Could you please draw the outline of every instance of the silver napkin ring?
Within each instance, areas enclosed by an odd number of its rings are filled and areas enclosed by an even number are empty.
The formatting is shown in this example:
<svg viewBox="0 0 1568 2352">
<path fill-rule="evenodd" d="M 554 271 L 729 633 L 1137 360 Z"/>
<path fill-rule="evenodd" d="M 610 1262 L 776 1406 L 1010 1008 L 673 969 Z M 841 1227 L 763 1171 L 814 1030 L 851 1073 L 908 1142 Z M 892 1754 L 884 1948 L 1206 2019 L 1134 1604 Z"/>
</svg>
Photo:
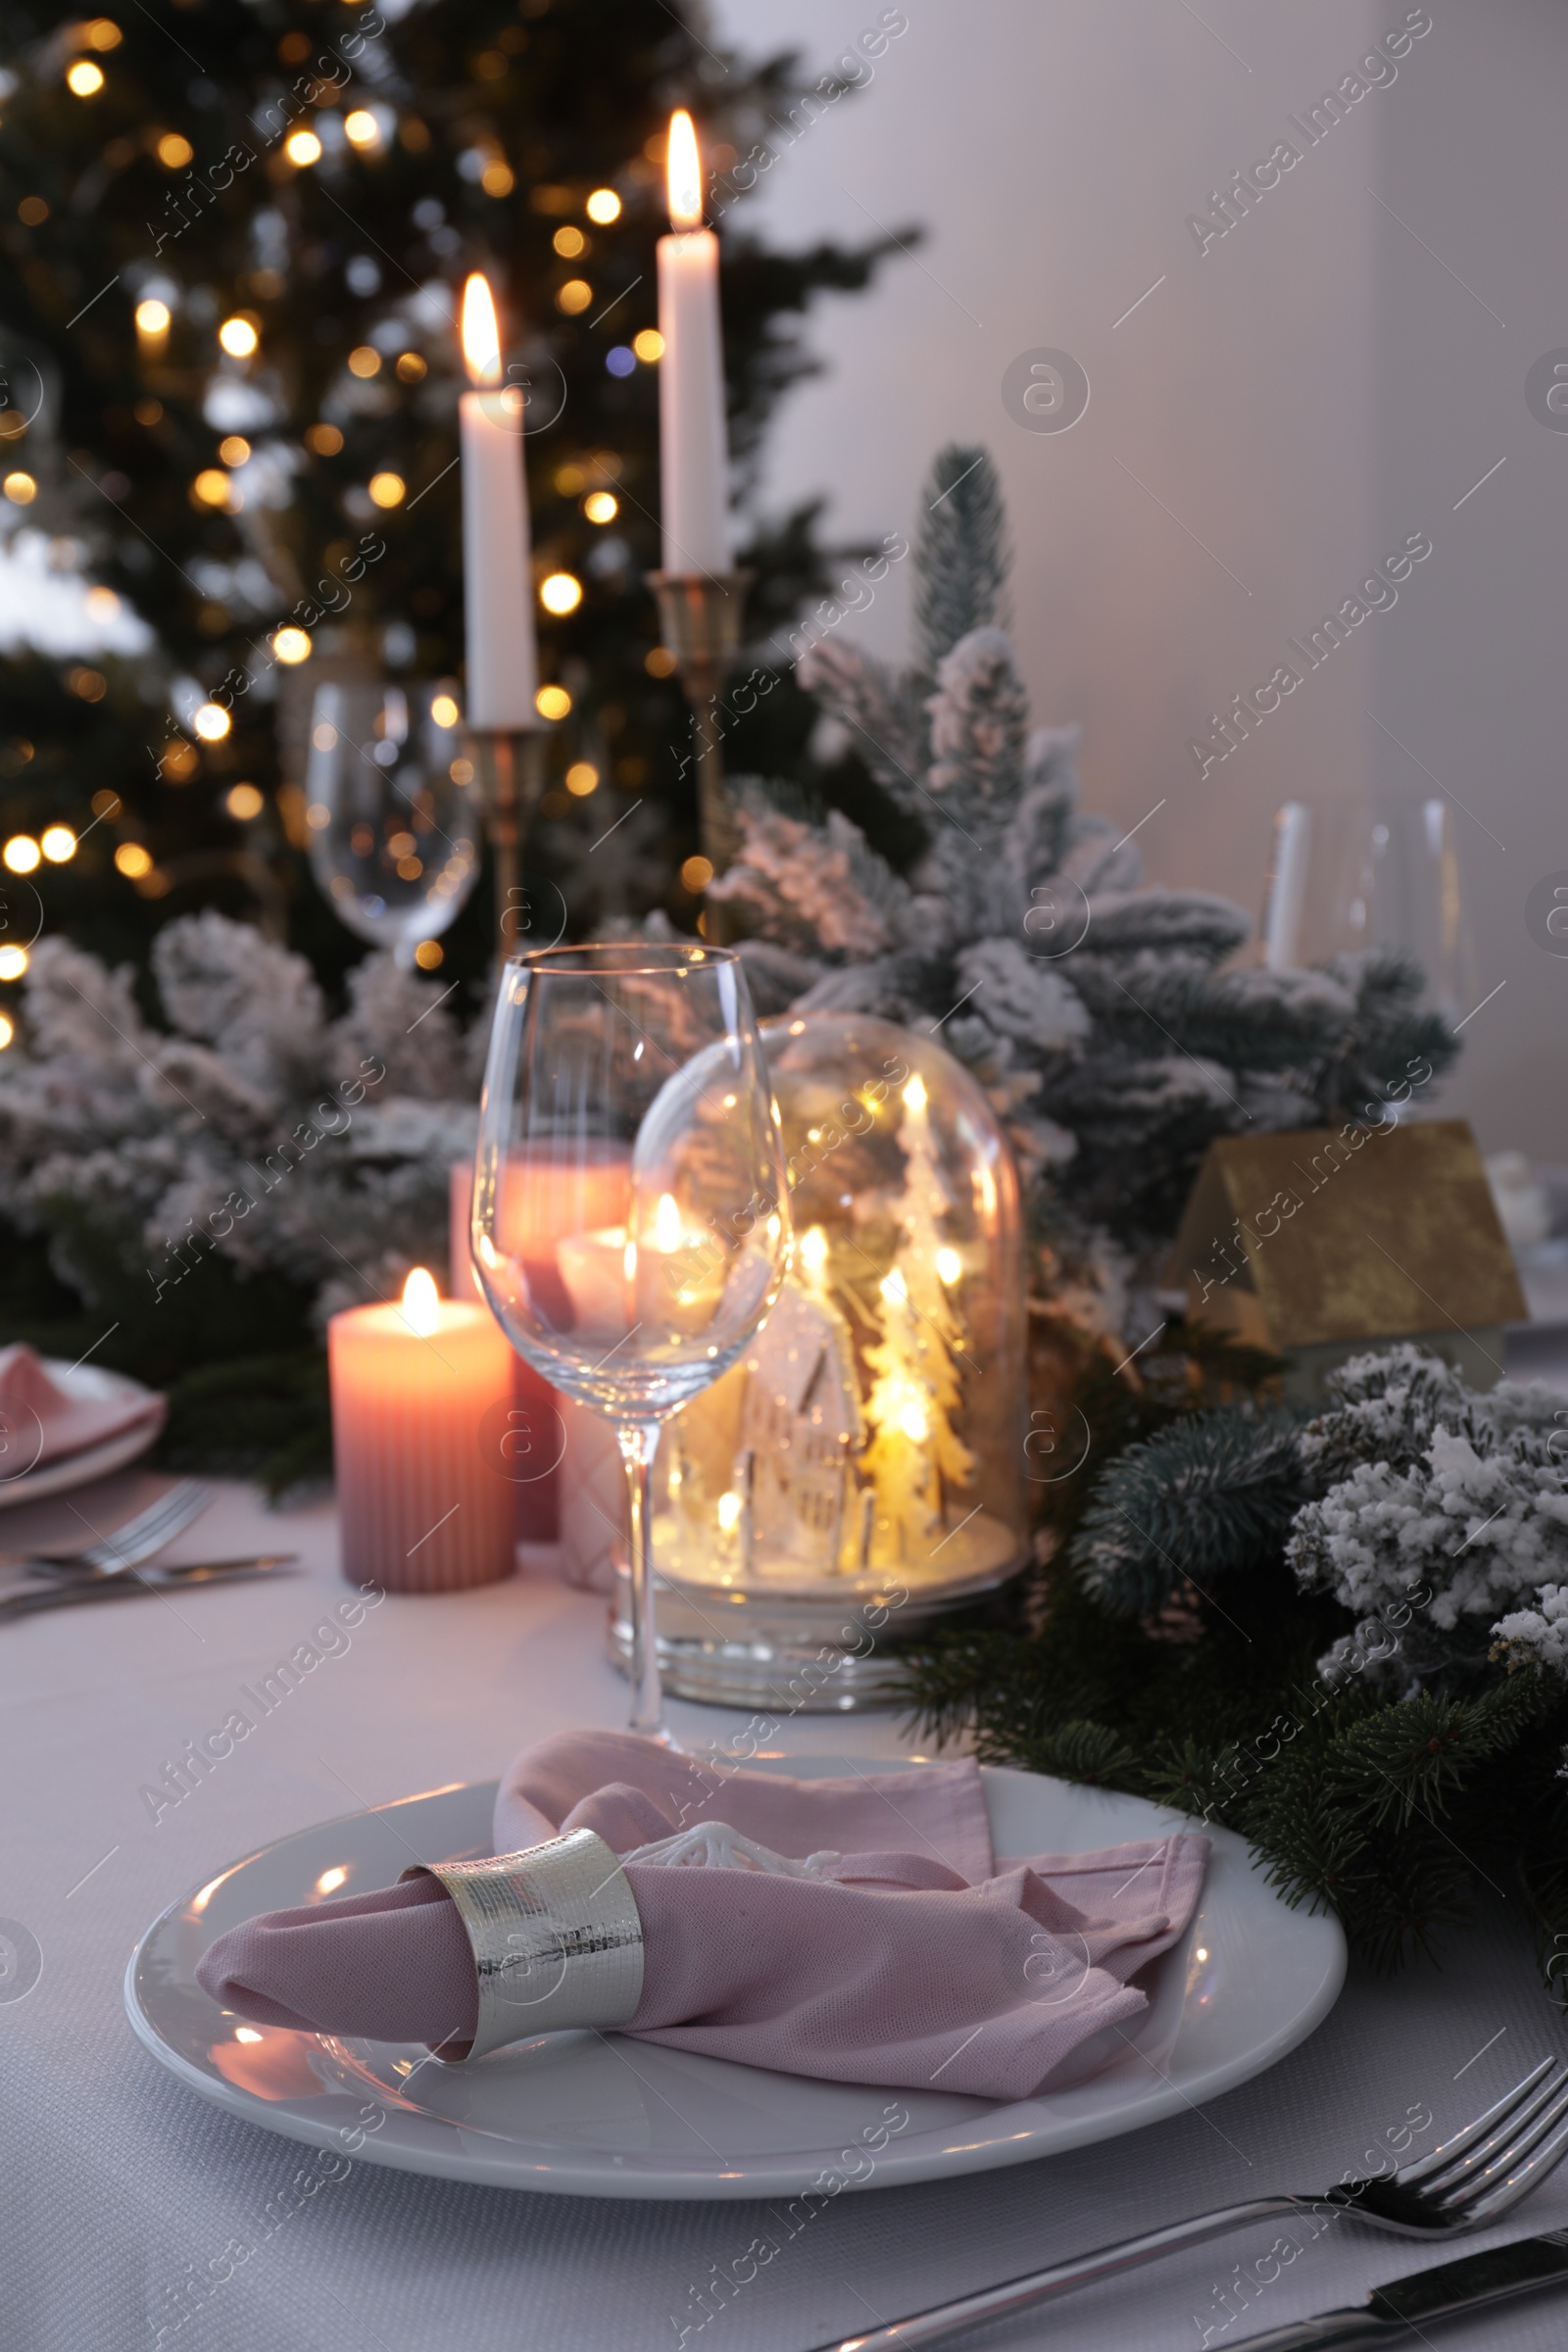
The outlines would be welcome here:
<svg viewBox="0 0 1568 2352">
<path fill-rule="evenodd" d="M 459 1912 L 473 1954 L 478 1984 L 478 2017 L 472 2042 L 450 2038 L 432 2052 L 448 2064 L 471 2060 L 534 2034 L 575 2027 L 614 2028 L 633 2016 L 641 1995 L 644 1966 L 642 1924 L 630 1886 L 614 1852 L 596 1833 L 583 1829 L 516 1853 L 475 1861 L 414 1866 L 401 1873 L 402 1881 L 430 1875 L 444 1887 Z"/>
</svg>

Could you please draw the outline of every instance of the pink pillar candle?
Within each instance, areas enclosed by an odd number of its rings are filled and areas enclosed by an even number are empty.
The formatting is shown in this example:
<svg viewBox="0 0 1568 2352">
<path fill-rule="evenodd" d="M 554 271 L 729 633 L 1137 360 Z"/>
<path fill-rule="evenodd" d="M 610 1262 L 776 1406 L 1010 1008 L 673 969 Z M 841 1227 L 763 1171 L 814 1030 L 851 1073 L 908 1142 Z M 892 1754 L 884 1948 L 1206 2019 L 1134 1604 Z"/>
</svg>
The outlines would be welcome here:
<svg viewBox="0 0 1568 2352">
<path fill-rule="evenodd" d="M 354 1308 L 331 1317 L 327 1332 L 342 1569 L 349 1581 L 405 1592 L 456 1591 L 506 1578 L 514 1566 L 514 1485 L 495 1467 L 495 1425 L 504 1425 L 512 1404 L 513 1351 L 485 1304 L 438 1300 L 426 1274 L 421 1294 L 417 1269 L 402 1303 Z"/>
</svg>

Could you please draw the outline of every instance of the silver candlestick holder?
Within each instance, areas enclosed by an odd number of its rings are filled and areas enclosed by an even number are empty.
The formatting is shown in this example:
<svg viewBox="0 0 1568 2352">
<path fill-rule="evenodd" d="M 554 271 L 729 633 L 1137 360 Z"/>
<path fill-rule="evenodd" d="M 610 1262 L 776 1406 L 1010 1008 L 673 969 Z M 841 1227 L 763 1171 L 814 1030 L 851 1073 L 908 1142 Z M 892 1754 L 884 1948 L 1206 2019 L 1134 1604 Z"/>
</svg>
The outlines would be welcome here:
<svg viewBox="0 0 1568 2352">
<path fill-rule="evenodd" d="M 700 848 L 716 875 L 725 872 L 739 852 L 742 837 L 724 782 L 717 696 L 740 648 L 745 595 L 754 575 L 744 570 L 721 575 L 654 572 L 646 576 L 658 603 L 662 643 L 673 661 L 695 721 Z"/>
<path fill-rule="evenodd" d="M 526 922 L 522 884 L 522 849 L 529 823 L 542 798 L 544 779 L 544 730 L 470 729 L 469 735 L 481 790 L 494 875 L 496 956 L 499 963 L 517 951 Z"/>
</svg>

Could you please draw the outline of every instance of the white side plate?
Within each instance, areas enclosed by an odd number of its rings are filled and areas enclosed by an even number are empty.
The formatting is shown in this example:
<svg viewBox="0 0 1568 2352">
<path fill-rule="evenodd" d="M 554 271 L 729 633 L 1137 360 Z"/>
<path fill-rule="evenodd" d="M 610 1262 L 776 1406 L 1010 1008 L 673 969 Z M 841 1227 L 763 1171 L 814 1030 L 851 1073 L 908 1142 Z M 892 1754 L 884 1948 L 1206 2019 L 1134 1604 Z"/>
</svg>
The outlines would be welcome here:
<svg viewBox="0 0 1568 2352">
<path fill-rule="evenodd" d="M 124 2004 L 136 2036 L 180 2082 L 233 2113 L 279 2133 L 397 2169 L 493 2185 L 626 2198 L 715 2199 L 797 2192 L 828 2169 L 847 2185 L 886 2185 L 1008 2165 L 1129 2132 L 1220 2093 L 1262 2072 L 1303 2039 L 1332 2008 L 1346 1974 L 1346 1941 L 1336 1919 L 1289 1910 L 1267 1886 L 1238 1836 L 1217 1828 L 1203 1896 L 1188 1935 L 1152 1970 L 1152 2003 L 1117 2055 L 1089 2081 L 1019 2103 L 817 2082 L 590 2032 L 541 2036 L 453 2073 L 428 2060 L 422 2048 L 251 2026 L 215 2006 L 195 1982 L 196 1961 L 218 1935 L 254 1914 L 390 1884 L 410 1862 L 488 1854 L 495 1783 L 443 1789 L 298 1832 L 240 1861 L 166 1912 L 144 1935 L 125 1972 Z M 998 1855 L 1083 1851 L 1193 1826 L 1183 1817 L 1133 1796 L 1070 1786 L 1017 1771 L 986 1768 L 986 1793 Z M 835 1758 L 760 1759 L 758 1768 L 814 1777 L 848 1772 Z M 886 2110 L 906 2117 L 868 2166 L 848 2153 L 879 2138 Z"/>
</svg>

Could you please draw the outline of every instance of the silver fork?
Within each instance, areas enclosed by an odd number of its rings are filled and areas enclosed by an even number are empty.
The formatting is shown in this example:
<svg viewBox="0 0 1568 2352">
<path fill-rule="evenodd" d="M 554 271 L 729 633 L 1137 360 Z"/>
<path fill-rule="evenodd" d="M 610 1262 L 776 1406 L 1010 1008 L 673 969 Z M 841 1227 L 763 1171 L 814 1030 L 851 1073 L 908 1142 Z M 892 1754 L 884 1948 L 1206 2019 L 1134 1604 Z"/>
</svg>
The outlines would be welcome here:
<svg viewBox="0 0 1568 2352">
<path fill-rule="evenodd" d="M 1424 2157 L 1386 2177 L 1333 2187 L 1320 2197 L 1278 2195 L 1222 2208 L 1117 2243 L 817 2348 L 817 2352 L 917 2352 L 980 2322 L 1012 2314 L 1073 2288 L 1119 2276 L 1175 2251 L 1200 2244 L 1247 2224 L 1294 2214 L 1345 2215 L 1400 2235 L 1437 2239 L 1478 2230 L 1498 2220 L 1545 2179 L 1568 2149 L 1568 2074 L 1556 2074 L 1557 2060 L 1547 2057 L 1495 2104 Z"/>
<path fill-rule="evenodd" d="M 47 1551 L 28 1555 L 18 1564 L 55 1576 L 84 1579 L 120 1576 L 153 1557 L 205 1509 L 211 1500 L 211 1491 L 202 1483 L 188 1479 L 177 1484 L 107 1537 L 77 1547 L 52 1547 Z"/>
</svg>

